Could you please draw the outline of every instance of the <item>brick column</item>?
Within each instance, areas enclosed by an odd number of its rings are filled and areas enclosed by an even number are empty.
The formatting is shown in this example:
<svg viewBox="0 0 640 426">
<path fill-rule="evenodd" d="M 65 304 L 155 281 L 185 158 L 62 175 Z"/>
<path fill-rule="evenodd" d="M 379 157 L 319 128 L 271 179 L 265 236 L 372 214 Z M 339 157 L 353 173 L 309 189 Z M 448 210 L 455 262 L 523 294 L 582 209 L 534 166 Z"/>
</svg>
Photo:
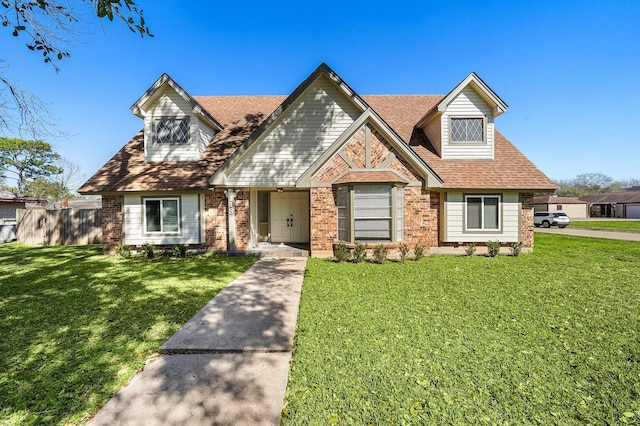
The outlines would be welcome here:
<svg viewBox="0 0 640 426">
<path fill-rule="evenodd" d="M 310 248 L 312 256 L 324 256 L 332 254 L 333 246 L 333 242 L 337 241 L 337 220 L 338 214 L 336 202 L 336 194 L 334 188 L 312 188 L 310 191 L 310 227 L 311 233 L 310 244 Z"/>
<path fill-rule="evenodd" d="M 206 194 L 205 199 L 205 244 L 208 251 L 227 251 L 227 199 L 222 191 L 215 192 Z"/>
<path fill-rule="evenodd" d="M 102 196 L 102 227 L 103 237 L 102 235 L 103 251 L 106 254 L 114 254 L 116 246 L 123 243 L 123 196 L 118 195 L 116 196 Z"/>
<path fill-rule="evenodd" d="M 533 193 L 520 193 L 521 215 L 520 241 L 524 247 L 533 247 L 534 243 L 534 214 Z"/>
</svg>

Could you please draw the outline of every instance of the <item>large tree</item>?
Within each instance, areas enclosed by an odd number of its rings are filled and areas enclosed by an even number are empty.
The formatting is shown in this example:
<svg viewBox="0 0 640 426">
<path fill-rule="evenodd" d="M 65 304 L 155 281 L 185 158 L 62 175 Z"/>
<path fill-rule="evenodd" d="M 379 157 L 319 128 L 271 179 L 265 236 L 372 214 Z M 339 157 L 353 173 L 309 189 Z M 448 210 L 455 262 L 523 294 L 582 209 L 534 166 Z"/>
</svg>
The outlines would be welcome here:
<svg viewBox="0 0 640 426">
<path fill-rule="evenodd" d="M 56 163 L 60 159 L 60 155 L 54 152 L 50 144 L 40 140 L 26 140 L 0 137 L 0 175 L 7 179 L 14 180 L 16 184 L 15 188 L 17 193 L 23 193 L 30 182 L 40 178 L 46 178 L 53 175 L 62 173 L 62 169 Z"/>
<path fill-rule="evenodd" d="M 56 62 L 71 56 L 67 48 L 68 40 L 77 34 L 76 24 L 80 23 L 82 14 L 88 8 L 92 8 L 94 13 L 100 18 L 105 18 L 111 21 L 115 19 L 124 22 L 130 30 L 144 36 L 151 36 L 142 12 L 132 0 L 0 0 L 0 21 L 7 34 L 26 41 L 26 48 L 40 54 L 45 62 L 51 64 L 56 71 L 60 70 Z M 37 96 L 22 89 L 4 77 L 0 66 L 0 132 L 23 135 L 26 131 L 33 139 L 54 133 L 45 105 Z"/>
</svg>

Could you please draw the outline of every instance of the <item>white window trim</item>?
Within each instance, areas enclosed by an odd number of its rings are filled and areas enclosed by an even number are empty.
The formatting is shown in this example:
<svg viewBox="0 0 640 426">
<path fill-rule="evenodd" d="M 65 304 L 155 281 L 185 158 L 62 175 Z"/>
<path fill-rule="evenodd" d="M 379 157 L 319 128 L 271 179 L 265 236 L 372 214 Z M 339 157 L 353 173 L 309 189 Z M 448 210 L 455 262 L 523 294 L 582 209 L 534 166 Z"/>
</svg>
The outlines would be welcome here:
<svg viewBox="0 0 640 426">
<path fill-rule="evenodd" d="M 485 115 L 480 115 L 472 116 L 474 115 L 454 116 L 448 116 L 449 123 L 448 130 L 448 140 L 450 144 L 457 145 L 483 145 L 487 143 L 487 120 Z M 462 119 L 482 119 L 482 141 L 454 141 L 452 134 L 452 122 L 455 120 L 459 120 Z"/>
<path fill-rule="evenodd" d="M 142 207 L 143 229 L 143 234 L 150 235 L 179 235 L 181 232 L 181 224 L 182 220 L 181 213 L 181 201 L 180 197 L 144 197 L 142 200 Z M 162 214 L 163 208 L 163 201 L 174 200 L 177 202 L 178 231 L 166 232 L 162 230 L 163 226 Z M 147 201 L 160 201 L 160 223 L 161 231 L 148 231 L 147 226 L 146 205 Z"/>
<path fill-rule="evenodd" d="M 464 223 L 464 232 L 502 232 L 502 195 L 498 194 L 469 194 L 464 196 L 464 215 L 463 219 Z M 468 198 L 481 198 L 482 200 L 481 216 L 480 218 L 481 228 L 468 228 L 468 223 L 467 219 L 468 211 Z M 498 200 L 497 211 L 498 216 L 497 218 L 498 228 L 484 228 L 484 200 L 487 198 L 494 198 Z"/>
</svg>

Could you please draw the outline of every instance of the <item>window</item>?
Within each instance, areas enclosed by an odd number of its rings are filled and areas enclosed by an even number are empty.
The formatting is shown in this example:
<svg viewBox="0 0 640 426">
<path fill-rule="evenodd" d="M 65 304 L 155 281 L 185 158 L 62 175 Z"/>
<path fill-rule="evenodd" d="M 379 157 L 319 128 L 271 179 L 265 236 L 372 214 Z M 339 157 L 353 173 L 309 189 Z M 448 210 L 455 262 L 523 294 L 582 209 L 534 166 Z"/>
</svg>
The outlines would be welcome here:
<svg viewBox="0 0 640 426">
<path fill-rule="evenodd" d="M 173 145 L 184 144 L 189 144 L 189 117 L 178 119 L 173 118 L 161 119 L 156 121 L 155 131 L 156 135 L 156 143 L 161 144 Z"/>
<path fill-rule="evenodd" d="M 483 118 L 451 118 L 451 142 L 484 142 L 483 131 Z"/>
<path fill-rule="evenodd" d="M 466 230 L 497 230 L 500 228 L 499 224 L 500 208 L 500 196 L 474 196 L 466 196 Z"/>
<path fill-rule="evenodd" d="M 563 206 L 559 204 L 556 206 L 556 210 L 559 211 L 561 211 L 563 208 Z"/>
<path fill-rule="evenodd" d="M 372 186 L 361 185 L 352 187 L 338 187 L 337 192 L 338 222 L 338 239 L 344 241 L 401 241 L 403 237 L 403 188 L 390 186 Z"/>
<path fill-rule="evenodd" d="M 144 218 L 144 228 L 147 233 L 178 233 L 180 230 L 179 198 L 172 198 L 170 199 L 143 199 L 145 213 Z"/>
</svg>

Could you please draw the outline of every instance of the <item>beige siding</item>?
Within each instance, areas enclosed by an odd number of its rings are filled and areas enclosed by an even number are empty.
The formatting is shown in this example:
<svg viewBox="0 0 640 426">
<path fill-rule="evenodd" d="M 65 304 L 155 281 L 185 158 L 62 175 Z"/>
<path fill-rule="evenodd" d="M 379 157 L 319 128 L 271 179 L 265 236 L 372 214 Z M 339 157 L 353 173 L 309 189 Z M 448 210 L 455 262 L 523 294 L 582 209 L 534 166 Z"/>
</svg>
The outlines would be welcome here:
<svg viewBox="0 0 640 426">
<path fill-rule="evenodd" d="M 501 193 L 500 219 L 501 225 L 501 229 L 494 232 L 488 231 L 477 232 L 465 230 L 465 193 L 459 192 L 448 192 L 445 198 L 445 229 L 443 241 L 448 242 L 457 242 L 461 243 L 472 242 L 486 242 L 490 240 L 498 240 L 501 242 L 517 242 L 519 238 L 520 217 L 519 198 L 519 194 L 516 192 Z M 477 194 L 480 195 L 494 195 L 491 193 Z"/>
<path fill-rule="evenodd" d="M 491 108 L 480 96 L 474 89 L 466 86 L 461 92 L 448 106 L 441 118 L 442 134 L 442 158 L 451 159 L 489 159 L 493 158 L 494 137 L 494 125 L 493 114 Z M 485 117 L 485 143 L 481 144 L 477 144 L 451 143 L 449 136 L 450 118 L 454 117 L 468 118 L 477 117 Z"/>
<path fill-rule="evenodd" d="M 587 212 L 587 204 L 556 204 L 552 203 L 550 204 L 537 204 L 533 207 L 535 211 L 541 211 L 562 212 L 566 213 L 571 219 L 583 219 L 588 217 Z M 561 209 L 558 209 L 558 206 L 561 206 Z"/>
<path fill-rule="evenodd" d="M 194 161 L 199 159 L 201 154 L 204 150 L 214 134 L 212 130 L 199 121 L 197 117 L 193 115 L 190 103 L 185 100 L 173 90 L 168 90 L 161 95 L 150 110 L 146 112 L 145 119 L 145 160 L 150 162 L 171 161 Z M 183 118 L 189 116 L 190 132 L 190 143 L 188 144 L 170 146 L 166 145 L 153 145 L 154 120 L 161 118 Z"/>
<path fill-rule="evenodd" d="M 199 195 L 188 195 L 146 194 L 139 194 L 137 195 L 124 195 L 124 243 L 131 245 L 141 245 L 147 243 L 159 245 L 162 244 L 200 244 L 200 228 Z M 180 200 L 180 235 L 174 235 L 166 236 L 145 234 L 143 230 L 144 223 L 143 218 L 143 198 L 155 198 L 169 198 L 178 197 Z"/>
<path fill-rule="evenodd" d="M 436 150 L 438 154 L 442 154 L 442 138 L 441 131 L 442 133 L 440 116 L 439 114 L 434 117 L 428 121 L 424 127 L 424 131 L 429 140 Z"/>
<path fill-rule="evenodd" d="M 285 186 L 294 185 L 297 180 L 344 131 L 349 127 L 360 114 L 359 109 L 332 83 L 323 75 L 309 87 L 288 109 L 242 157 L 232 168 L 227 175 L 227 185 L 240 186 Z"/>
</svg>

